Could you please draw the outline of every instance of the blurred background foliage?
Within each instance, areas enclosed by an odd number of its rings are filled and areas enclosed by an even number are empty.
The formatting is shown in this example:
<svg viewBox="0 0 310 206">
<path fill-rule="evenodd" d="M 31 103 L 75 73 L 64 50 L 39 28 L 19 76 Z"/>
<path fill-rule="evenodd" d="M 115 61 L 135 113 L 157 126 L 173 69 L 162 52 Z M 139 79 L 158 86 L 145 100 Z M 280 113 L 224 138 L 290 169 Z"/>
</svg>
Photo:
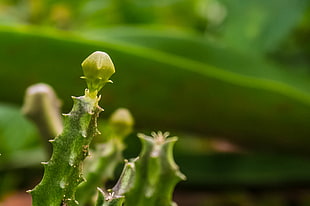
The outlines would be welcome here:
<svg viewBox="0 0 310 206">
<path fill-rule="evenodd" d="M 101 105 L 105 108 L 103 119 L 119 107 L 128 107 L 136 118 L 136 131 L 167 130 L 181 137 L 176 147 L 176 160 L 189 180 L 180 184 L 176 194 L 177 202 L 182 205 L 310 205 L 310 129 L 309 125 L 310 111 L 310 0 L 118 0 L 0 0 L 0 154 L 0 196 L 4 198 L 13 191 L 31 188 L 40 177 L 42 170 L 38 162 L 46 159 L 35 127 L 23 117 L 20 111 L 25 90 L 31 84 L 45 82 L 53 86 L 63 102 L 63 111 L 67 113 L 72 104 L 70 95 L 82 95 L 85 83 L 77 78 L 82 74 L 79 63 L 94 50 L 102 50 L 110 54 L 115 64 L 117 72 L 112 78 L 115 84 L 104 89 Z M 140 146 L 134 134 L 128 140 L 127 158 L 135 156 Z"/>
</svg>

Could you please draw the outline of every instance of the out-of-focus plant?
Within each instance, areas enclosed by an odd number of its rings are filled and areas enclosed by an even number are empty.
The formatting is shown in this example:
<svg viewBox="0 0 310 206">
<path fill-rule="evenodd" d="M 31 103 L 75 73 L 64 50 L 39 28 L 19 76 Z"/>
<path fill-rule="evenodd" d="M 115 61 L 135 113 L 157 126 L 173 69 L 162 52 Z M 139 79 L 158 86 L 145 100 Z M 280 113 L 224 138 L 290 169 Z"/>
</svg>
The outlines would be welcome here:
<svg viewBox="0 0 310 206">
<path fill-rule="evenodd" d="M 104 128 L 106 131 L 101 135 L 104 140 L 103 142 L 97 143 L 96 142 L 95 147 L 90 153 L 90 157 L 85 160 L 84 167 L 85 179 L 87 180 L 79 185 L 77 191 L 76 195 L 78 202 L 82 205 L 90 201 L 96 192 L 96 188 L 99 186 L 98 181 L 103 187 L 108 180 L 113 178 L 116 166 L 124 160 L 122 153 L 125 148 L 124 141 L 125 137 L 132 133 L 134 120 L 131 114 L 128 110 L 124 108 L 120 108 L 113 113 L 110 118 L 108 124 Z"/>
</svg>

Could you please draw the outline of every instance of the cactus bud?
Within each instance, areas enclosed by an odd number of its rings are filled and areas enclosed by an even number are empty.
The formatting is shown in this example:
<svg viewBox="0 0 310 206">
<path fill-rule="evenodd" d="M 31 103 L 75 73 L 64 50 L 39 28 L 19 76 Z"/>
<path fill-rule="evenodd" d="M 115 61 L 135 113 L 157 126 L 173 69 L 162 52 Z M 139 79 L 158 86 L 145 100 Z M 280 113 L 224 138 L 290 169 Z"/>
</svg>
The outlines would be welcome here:
<svg viewBox="0 0 310 206">
<path fill-rule="evenodd" d="M 131 133 L 134 124 L 134 120 L 131 114 L 128 109 L 123 108 L 119 108 L 112 114 L 109 120 L 110 123 L 112 127 L 114 133 L 121 137 L 124 137 Z"/>
<path fill-rule="evenodd" d="M 89 56 L 82 62 L 82 66 L 83 70 L 85 76 L 84 77 L 86 80 L 90 93 L 97 91 L 97 92 L 108 82 L 112 82 L 108 79 L 115 73 L 115 70 L 114 65 L 111 59 L 107 53 L 99 51 L 96 51 Z"/>
</svg>

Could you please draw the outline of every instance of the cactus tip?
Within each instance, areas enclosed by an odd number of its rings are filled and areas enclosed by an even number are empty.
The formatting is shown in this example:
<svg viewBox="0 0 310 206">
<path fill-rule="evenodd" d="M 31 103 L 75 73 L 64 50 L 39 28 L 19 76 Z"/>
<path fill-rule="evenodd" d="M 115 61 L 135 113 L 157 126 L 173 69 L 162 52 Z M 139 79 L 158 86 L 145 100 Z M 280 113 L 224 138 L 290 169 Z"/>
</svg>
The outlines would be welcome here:
<svg viewBox="0 0 310 206">
<path fill-rule="evenodd" d="M 115 70 L 114 65 L 111 59 L 107 53 L 99 51 L 96 51 L 90 55 L 82 62 L 82 66 L 84 74 L 85 77 L 82 78 L 86 79 L 86 80 L 90 93 L 94 93 L 93 92 L 97 93 L 107 82 L 112 82 L 108 79 L 115 73 Z"/>
</svg>

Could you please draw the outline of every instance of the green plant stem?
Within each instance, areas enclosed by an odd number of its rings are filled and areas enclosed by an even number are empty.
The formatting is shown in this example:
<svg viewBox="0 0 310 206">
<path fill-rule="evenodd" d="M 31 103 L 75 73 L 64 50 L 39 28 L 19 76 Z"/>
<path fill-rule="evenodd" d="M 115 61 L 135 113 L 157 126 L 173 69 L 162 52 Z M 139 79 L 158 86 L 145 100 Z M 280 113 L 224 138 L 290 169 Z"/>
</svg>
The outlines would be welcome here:
<svg viewBox="0 0 310 206">
<path fill-rule="evenodd" d="M 96 206 L 122 206 L 124 201 L 124 197 L 122 196 L 114 196 L 113 192 L 106 195 L 102 190 L 98 188 L 98 196 Z"/>
<path fill-rule="evenodd" d="M 33 198 L 33 206 L 57 206 L 64 205 L 69 206 L 78 205 L 78 203 L 75 199 L 75 191 L 77 186 L 83 181 L 82 172 L 82 162 L 88 154 L 89 145 L 93 137 L 98 134 L 97 125 L 97 117 L 102 110 L 98 105 L 99 98 L 97 96 L 89 95 L 88 90 L 86 90 L 85 95 L 80 97 L 73 97 L 74 103 L 72 111 L 69 114 L 65 115 L 65 124 L 63 132 L 52 141 L 54 151 L 50 160 L 43 163 L 45 170 L 44 176 L 40 184 L 30 191 Z"/>
<path fill-rule="evenodd" d="M 29 119 L 34 122 L 38 129 L 43 140 L 44 145 L 48 154 L 51 155 L 52 151 L 52 148 L 48 141 L 51 137 L 55 137 L 56 135 L 60 134 L 63 129 L 63 124 L 60 109 L 61 103 L 52 87 L 46 84 L 40 83 L 31 86 L 27 88 L 25 96 L 24 103 L 22 109 L 23 114 Z"/>
<path fill-rule="evenodd" d="M 112 82 L 109 79 L 115 72 L 113 63 L 108 54 L 99 51 L 95 51 L 83 61 L 82 66 L 88 88 L 85 91 L 85 95 L 80 97 L 73 97 L 74 104 L 70 113 L 65 115 L 65 122 L 63 132 L 52 141 L 53 147 L 53 153 L 51 159 L 47 162 L 43 162 L 45 169 L 43 179 L 31 192 L 33 200 L 33 206 L 75 206 L 80 205 L 75 198 L 75 193 L 78 185 L 84 181 L 82 173 L 83 161 L 88 154 L 90 144 L 93 137 L 99 133 L 97 126 L 97 119 L 102 109 L 97 105 L 100 99 L 97 95 L 99 90 L 108 82 Z"/>
<path fill-rule="evenodd" d="M 76 193 L 78 201 L 81 205 L 85 205 L 94 195 L 96 191 L 96 187 L 100 185 L 104 185 L 108 179 L 112 178 L 116 167 L 122 160 L 123 144 L 120 139 L 114 138 L 108 141 L 107 143 L 101 144 L 96 145 L 96 149 L 90 158 L 86 163 L 90 163 L 85 165 L 87 175 L 86 176 L 87 181 L 83 182 L 78 188 Z"/>
<path fill-rule="evenodd" d="M 139 135 L 142 145 L 142 150 L 138 158 L 126 163 L 124 167 L 123 172 L 117 183 L 106 197 L 111 203 L 115 199 L 123 196 L 125 197 L 124 206 L 168 206 L 177 205 L 172 200 L 172 195 L 176 184 L 180 181 L 187 179 L 180 171 L 173 158 L 173 148 L 174 144 L 177 140 L 177 137 L 173 137 L 167 138 L 169 134 L 167 133 L 157 132 L 159 133 L 152 133 L 153 138 L 142 134 Z"/>
<path fill-rule="evenodd" d="M 153 206 L 167 206 L 176 205 L 172 200 L 172 195 L 176 184 L 182 180 L 187 179 L 180 171 L 178 165 L 174 162 L 173 153 L 173 147 L 178 137 L 173 137 L 167 138 L 169 134 L 160 132 L 156 133 L 154 132 L 151 137 L 141 134 L 138 135 L 142 144 L 142 150 L 138 159 L 134 161 L 135 167 L 135 173 L 132 184 L 124 195 L 126 200 L 125 203 L 126 206 L 146 206 L 144 205 Z"/>
<path fill-rule="evenodd" d="M 85 170 L 85 176 L 87 181 L 80 184 L 76 192 L 77 199 L 82 206 L 87 203 L 91 202 L 92 198 L 96 193 L 96 189 L 99 185 L 105 185 L 106 181 L 114 177 L 114 172 L 117 165 L 123 161 L 123 156 L 122 154 L 125 147 L 124 144 L 124 139 L 130 134 L 133 129 L 134 120 L 129 110 L 124 108 L 119 108 L 113 113 L 109 119 L 108 124 L 104 127 L 104 132 L 101 136 L 104 138 L 104 143 L 97 144 L 91 152 L 90 158 L 87 158 L 84 165 L 86 169 Z"/>
</svg>

